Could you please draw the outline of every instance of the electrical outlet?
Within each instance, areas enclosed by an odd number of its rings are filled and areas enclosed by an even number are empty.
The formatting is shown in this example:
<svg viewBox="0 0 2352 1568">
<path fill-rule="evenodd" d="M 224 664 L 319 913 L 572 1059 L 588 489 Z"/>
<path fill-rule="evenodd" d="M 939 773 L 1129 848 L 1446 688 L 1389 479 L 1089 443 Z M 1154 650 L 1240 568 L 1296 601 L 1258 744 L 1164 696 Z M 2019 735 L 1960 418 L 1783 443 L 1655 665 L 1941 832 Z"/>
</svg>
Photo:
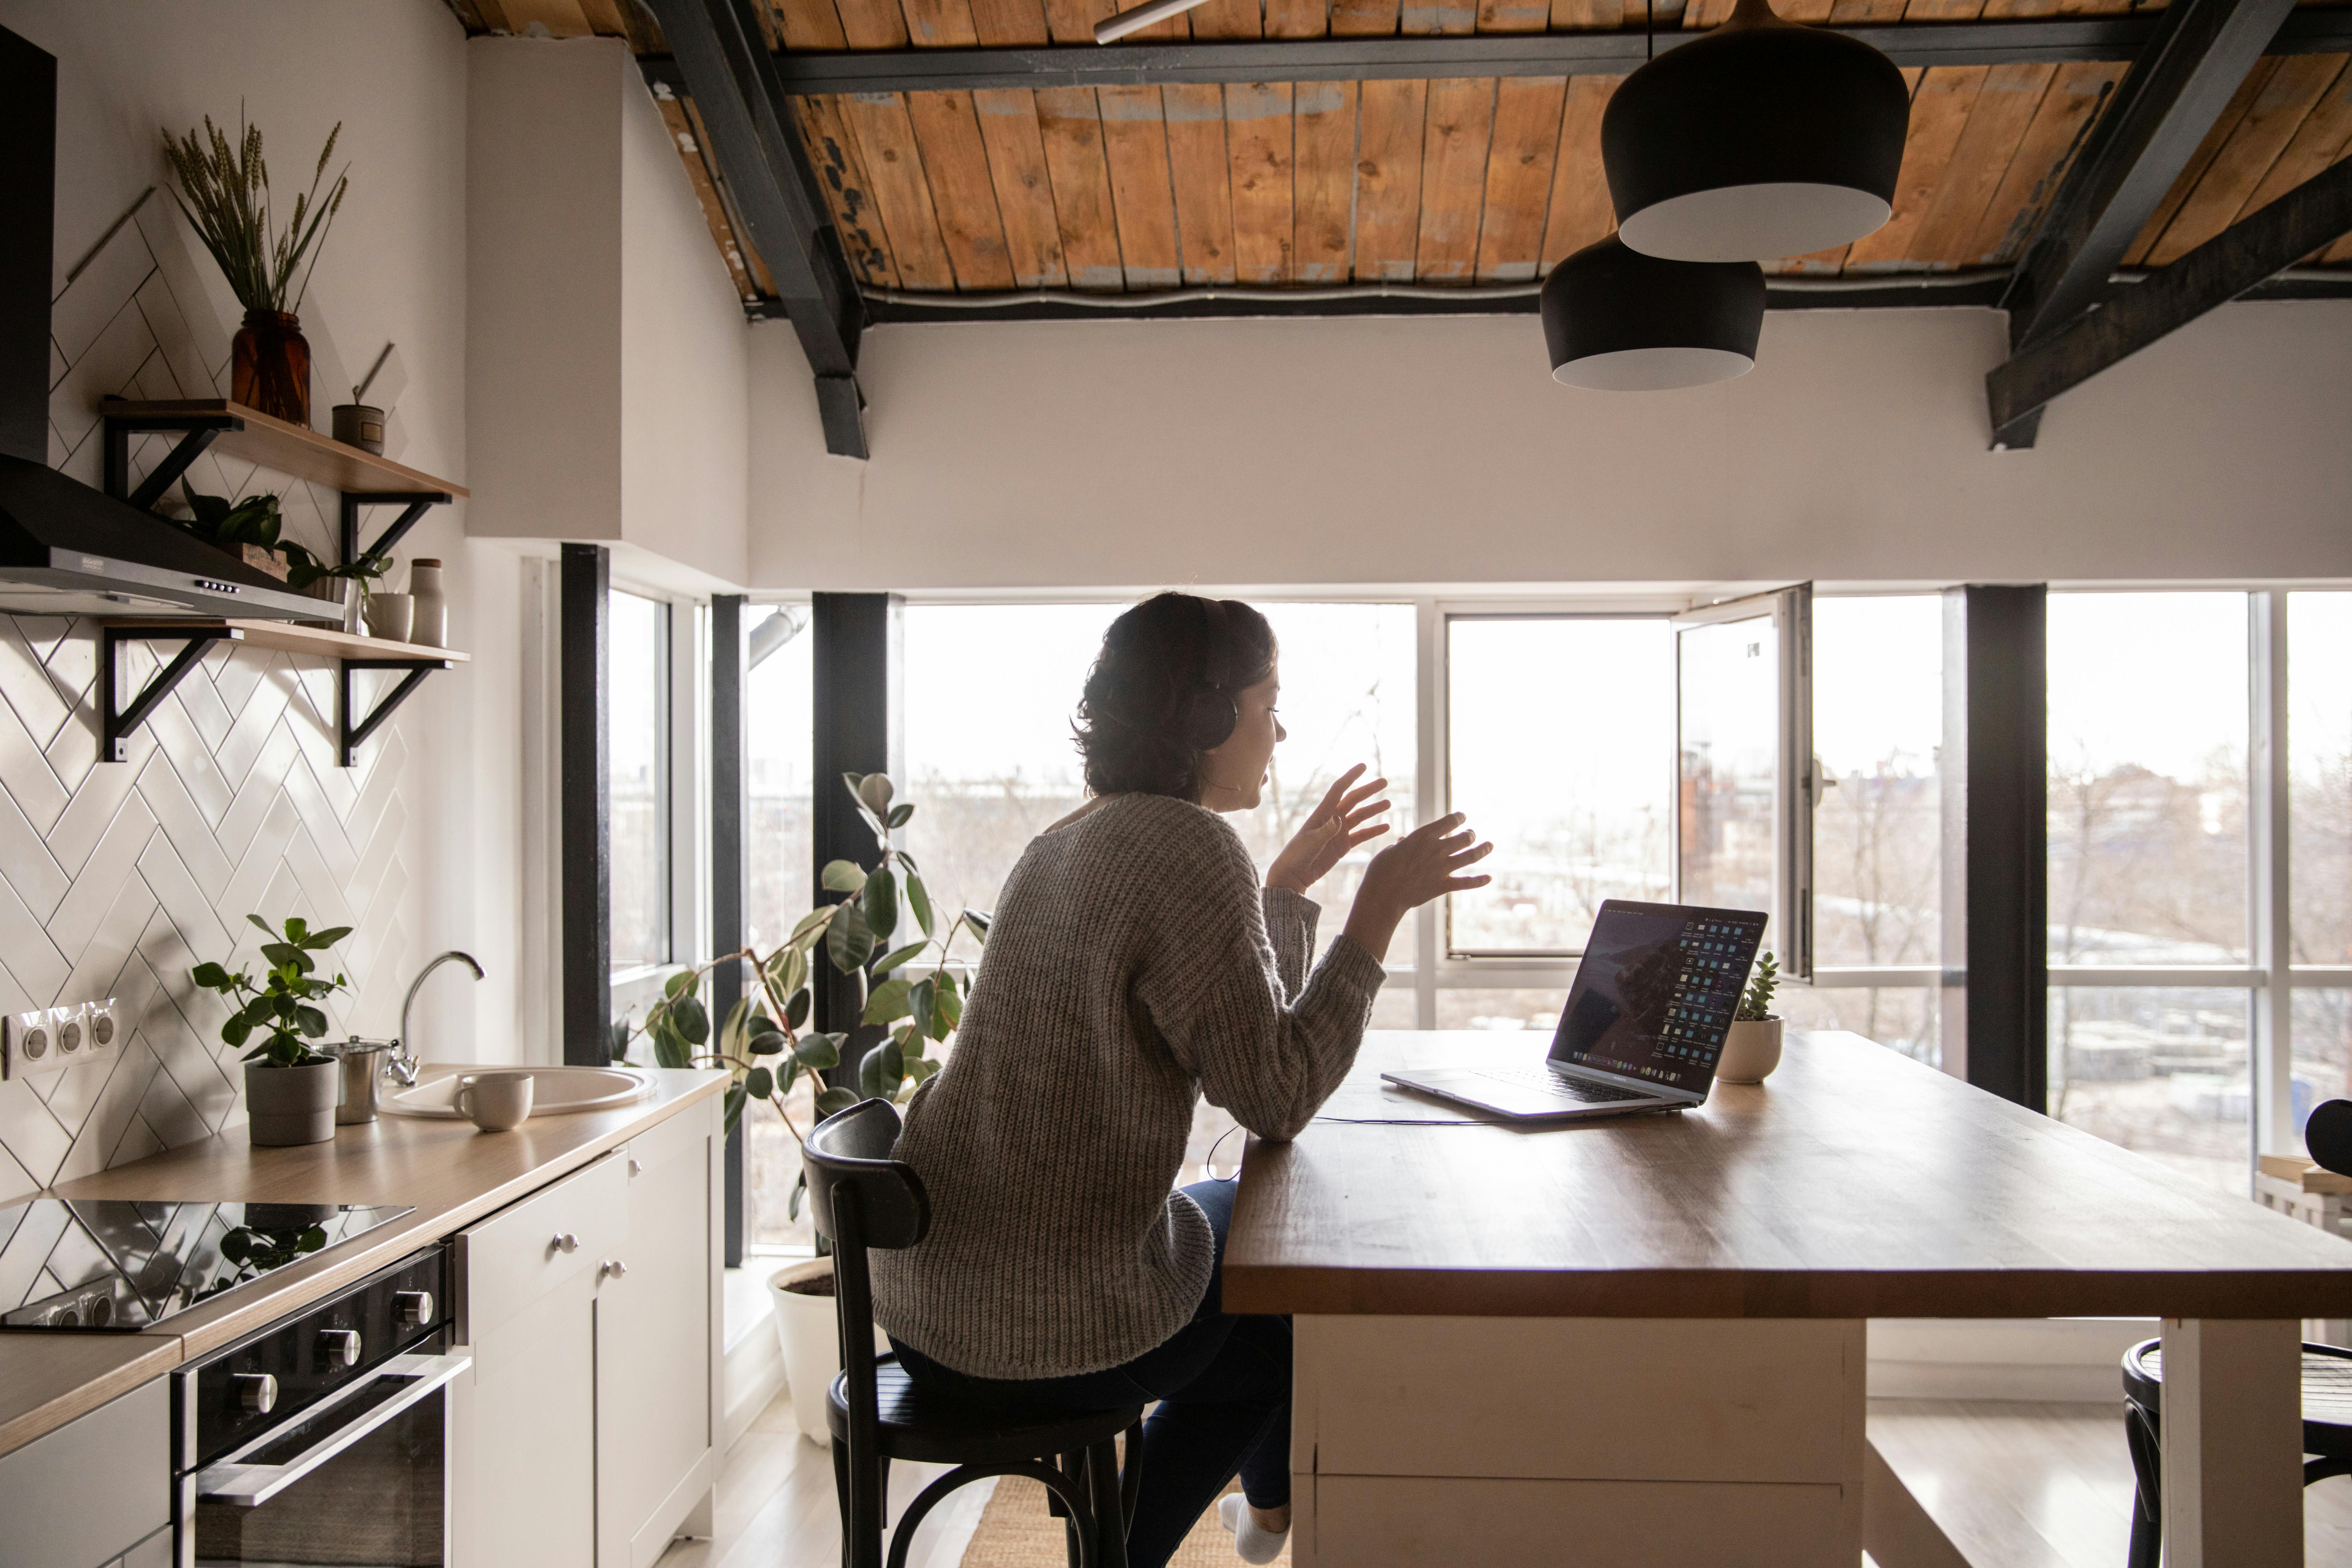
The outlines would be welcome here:
<svg viewBox="0 0 2352 1568">
<path fill-rule="evenodd" d="M 80 1006 L 58 1006 L 49 1010 L 52 1022 L 51 1035 L 58 1058 L 68 1064 L 85 1059 L 86 1033 Z"/>
<path fill-rule="evenodd" d="M 6 1016 L 5 1031 L 0 1031 L 0 1079 L 17 1078 L 37 1068 L 56 1065 L 48 1011 L 45 1009 Z"/>
<path fill-rule="evenodd" d="M 102 1049 L 117 1044 L 120 1027 L 116 1011 L 116 998 L 109 997 L 86 1005 L 85 1020 L 89 1044 L 91 1048 Z"/>
<path fill-rule="evenodd" d="M 121 1025 L 115 1011 L 115 998 L 5 1016 L 0 1026 L 0 1080 L 20 1078 L 34 1071 L 60 1069 L 119 1049 Z"/>
</svg>

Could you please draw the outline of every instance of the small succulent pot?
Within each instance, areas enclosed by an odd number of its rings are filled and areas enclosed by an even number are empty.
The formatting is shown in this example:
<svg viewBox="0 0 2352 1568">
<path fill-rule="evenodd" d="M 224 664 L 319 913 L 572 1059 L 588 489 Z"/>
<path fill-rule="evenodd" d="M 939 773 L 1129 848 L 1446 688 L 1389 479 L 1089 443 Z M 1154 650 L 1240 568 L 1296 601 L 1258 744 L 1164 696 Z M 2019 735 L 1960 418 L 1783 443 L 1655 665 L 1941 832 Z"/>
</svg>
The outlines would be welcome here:
<svg viewBox="0 0 2352 1568">
<path fill-rule="evenodd" d="M 343 1077 L 341 1062 L 331 1060 L 285 1068 L 262 1061 L 246 1063 L 245 1071 L 250 1142 L 256 1146 L 291 1146 L 330 1142 L 335 1137 L 336 1111 L 342 1100 Z"/>
<path fill-rule="evenodd" d="M 1738 1020 L 1729 1026 L 1716 1075 L 1717 1081 L 1737 1084 L 1756 1084 L 1770 1074 L 1780 1063 L 1782 1048 L 1783 1020 L 1776 1016 L 1760 1021 Z"/>
</svg>

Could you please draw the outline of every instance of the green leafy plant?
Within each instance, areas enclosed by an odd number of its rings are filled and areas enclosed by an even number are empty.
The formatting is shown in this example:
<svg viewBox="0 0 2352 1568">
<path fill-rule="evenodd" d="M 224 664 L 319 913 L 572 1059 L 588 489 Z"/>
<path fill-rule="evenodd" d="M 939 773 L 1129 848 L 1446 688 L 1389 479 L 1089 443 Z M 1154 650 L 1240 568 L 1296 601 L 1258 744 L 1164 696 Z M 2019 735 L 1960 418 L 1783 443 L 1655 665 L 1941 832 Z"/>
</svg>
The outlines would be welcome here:
<svg viewBox="0 0 2352 1568">
<path fill-rule="evenodd" d="M 805 1141 L 782 1102 L 804 1073 L 813 1081 L 814 1115 L 821 1120 L 868 1097 L 901 1101 L 940 1068 L 926 1052 L 929 1044 L 947 1041 L 960 1023 L 968 990 L 949 966 L 958 935 L 969 931 L 976 946 L 984 944 L 991 921 L 987 913 L 965 909 L 941 926 L 915 860 L 888 838 L 915 814 L 912 804 L 894 802 L 894 785 L 885 773 L 844 773 L 844 782 L 876 839 L 880 860 L 870 871 L 847 859 L 833 860 L 821 870 L 822 887 L 845 898 L 811 910 L 776 949 L 763 956 L 749 947 L 673 975 L 640 1025 L 621 1037 L 647 1037 L 660 1067 L 723 1067 L 734 1076 L 725 1100 L 726 1126 L 730 1132 L 751 1099 L 771 1101 L 796 1140 Z M 839 1066 L 851 1036 L 810 1029 L 820 953 L 833 970 L 853 980 L 862 1024 L 888 1031 L 856 1064 L 856 1089 L 823 1085 L 820 1074 Z M 722 963 L 743 963 L 755 984 L 714 1031 L 701 994 L 701 979 Z M 919 940 L 895 944 L 903 904 L 919 931 Z M 796 1184 L 790 1208 L 797 1214 L 802 1189 Z"/>
<path fill-rule="evenodd" d="M 217 963 L 198 963 L 191 973 L 195 984 L 220 994 L 234 1009 L 220 1033 L 226 1045 L 244 1047 L 258 1030 L 263 1037 L 242 1059 L 283 1068 L 314 1065 L 337 1059 L 311 1048 L 308 1041 L 324 1037 L 329 1023 L 317 1003 L 349 985 L 343 974 L 321 978 L 311 957 L 350 934 L 351 927 L 334 927 L 312 932 L 301 918 L 289 918 L 278 931 L 255 914 L 247 918 L 268 938 L 258 950 L 269 966 L 257 985 L 243 969 L 233 971 Z"/>
<path fill-rule="evenodd" d="M 319 189 L 341 132 L 338 122 L 321 150 L 310 190 L 297 197 L 284 229 L 272 233 L 269 182 L 259 128 L 240 123 L 240 136 L 235 144 L 206 116 L 201 139 L 194 129 L 176 141 L 168 131 L 163 132 L 166 156 L 180 183 L 173 198 L 223 271 L 241 305 L 248 311 L 298 312 L 325 235 L 348 189 L 348 173 L 341 174 L 322 199 Z"/>
<path fill-rule="evenodd" d="M 192 1296 L 191 1304 L 211 1299 L 266 1272 L 286 1266 L 301 1257 L 322 1250 L 328 1243 L 324 1227 L 314 1225 L 300 1229 L 236 1226 L 222 1234 L 218 1249 L 225 1261 L 235 1266 L 234 1271 L 222 1273 L 212 1284 Z"/>
<path fill-rule="evenodd" d="M 348 581 L 353 583 L 363 605 L 380 586 L 381 581 L 393 564 L 390 555 L 373 552 L 347 564 L 330 566 L 299 545 L 289 544 L 279 547 L 289 560 L 288 586 L 300 593 L 320 581 Z"/>
<path fill-rule="evenodd" d="M 173 519 L 176 525 L 207 542 L 231 550 L 248 543 L 277 554 L 309 553 L 299 546 L 280 542 L 282 518 L 278 496 L 265 492 L 231 502 L 226 498 L 198 494 L 184 479 L 181 490 L 193 514 L 190 519 Z"/>
<path fill-rule="evenodd" d="M 1768 950 L 1759 955 L 1755 964 L 1750 979 L 1736 1012 L 1736 1021 L 1759 1022 L 1768 1021 L 1773 1016 L 1769 1009 L 1780 980 L 1779 968 L 1774 954 Z"/>
</svg>

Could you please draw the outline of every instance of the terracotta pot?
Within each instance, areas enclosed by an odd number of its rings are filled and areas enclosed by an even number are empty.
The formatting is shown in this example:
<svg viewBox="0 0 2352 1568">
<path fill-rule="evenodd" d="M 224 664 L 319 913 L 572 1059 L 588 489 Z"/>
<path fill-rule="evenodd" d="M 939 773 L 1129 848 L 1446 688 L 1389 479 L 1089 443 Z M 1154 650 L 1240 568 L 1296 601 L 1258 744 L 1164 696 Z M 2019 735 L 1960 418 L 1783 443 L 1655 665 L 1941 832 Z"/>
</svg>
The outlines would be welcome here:
<svg viewBox="0 0 2352 1568">
<path fill-rule="evenodd" d="M 283 1068 L 262 1062 L 246 1063 L 245 1079 L 249 1119 L 249 1142 L 256 1146 L 289 1146 L 331 1142 L 335 1134 L 335 1112 L 342 1099 L 342 1071 L 341 1062 L 331 1060 L 305 1066 Z"/>
<path fill-rule="evenodd" d="M 1729 1026 L 1717 1073 L 1717 1081 L 1734 1084 L 1757 1084 L 1775 1069 L 1781 1057 L 1783 1020 L 1776 1016 L 1760 1021 L 1736 1021 Z"/>
<path fill-rule="evenodd" d="M 248 310 L 233 342 L 232 400 L 308 430 L 310 423 L 310 351 L 297 316 L 284 312 Z"/>
<path fill-rule="evenodd" d="M 261 546 L 247 543 L 234 546 L 219 545 L 215 547 L 247 566 L 282 582 L 287 580 L 289 571 L 287 562 L 277 553 Z"/>
</svg>

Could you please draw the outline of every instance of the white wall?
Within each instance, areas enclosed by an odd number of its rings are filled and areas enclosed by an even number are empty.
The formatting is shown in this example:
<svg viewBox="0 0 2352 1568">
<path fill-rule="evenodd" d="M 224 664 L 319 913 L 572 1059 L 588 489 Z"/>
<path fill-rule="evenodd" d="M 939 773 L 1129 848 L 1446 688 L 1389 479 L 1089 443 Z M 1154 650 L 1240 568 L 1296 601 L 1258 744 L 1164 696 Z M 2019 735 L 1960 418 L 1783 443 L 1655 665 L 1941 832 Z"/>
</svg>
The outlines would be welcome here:
<svg viewBox="0 0 2352 1568">
<path fill-rule="evenodd" d="M 2054 404 L 2033 452 L 1990 453 L 1981 378 L 2003 353 L 2002 318 L 1984 310 L 1773 312 L 1754 374 L 1712 389 L 1616 396 L 1551 384 L 1533 317 L 891 326 L 869 333 L 860 363 L 874 456 L 867 466 L 823 455 L 807 369 L 785 325 L 753 331 L 752 580 L 761 587 L 849 589 L 1249 584 L 1462 584 L 2352 576 L 2352 302 L 2230 305 Z"/>
</svg>

